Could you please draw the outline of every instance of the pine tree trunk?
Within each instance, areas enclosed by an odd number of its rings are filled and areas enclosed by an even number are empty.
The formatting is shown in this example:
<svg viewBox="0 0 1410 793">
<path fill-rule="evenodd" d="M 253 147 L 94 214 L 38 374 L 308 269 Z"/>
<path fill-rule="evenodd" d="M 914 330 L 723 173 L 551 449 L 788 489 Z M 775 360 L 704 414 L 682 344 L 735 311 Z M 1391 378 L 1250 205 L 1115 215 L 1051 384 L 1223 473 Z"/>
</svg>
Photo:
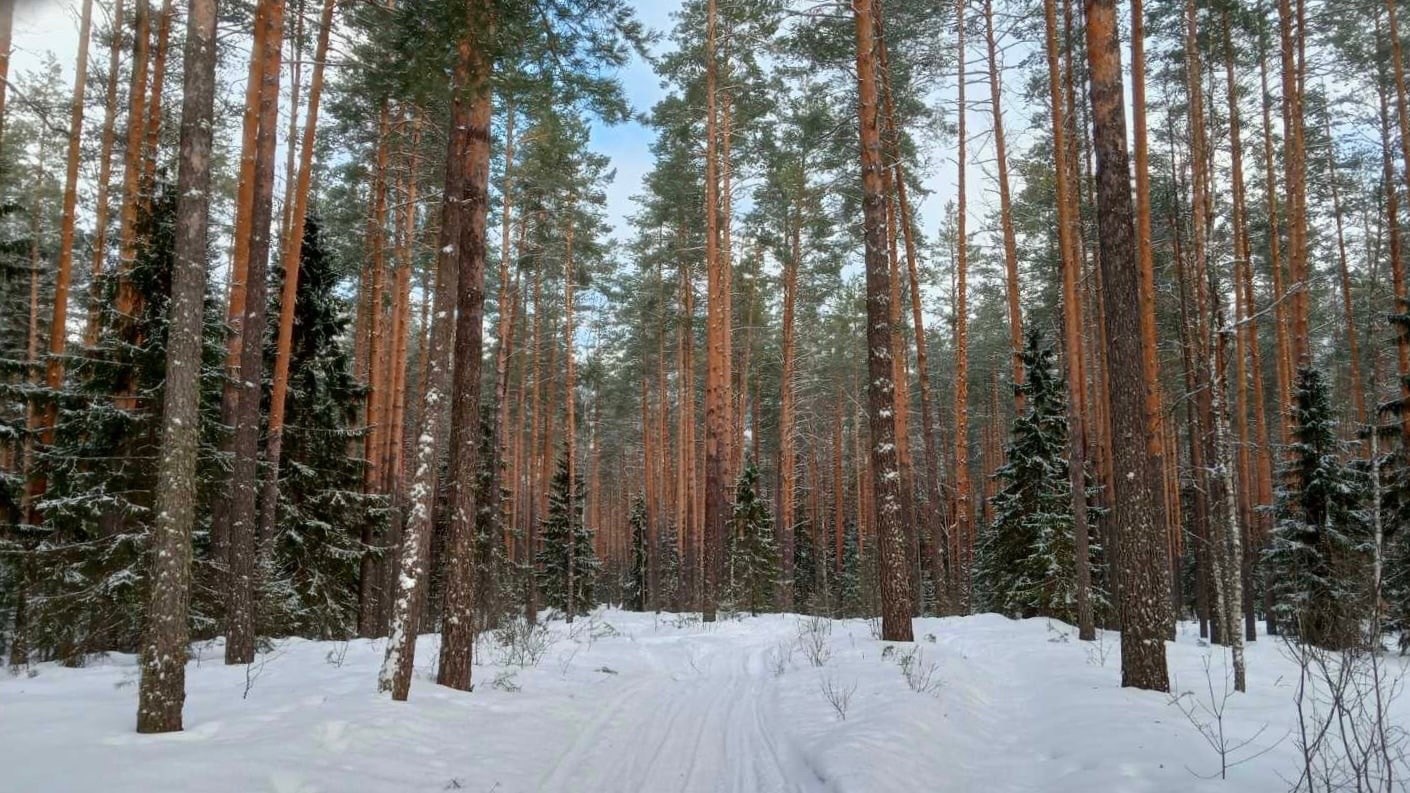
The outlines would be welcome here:
<svg viewBox="0 0 1410 793">
<path fill-rule="evenodd" d="M 134 17 L 134 52 L 129 94 L 129 114 L 127 126 L 123 184 L 123 198 L 120 211 L 118 283 L 116 304 L 117 314 L 127 322 L 140 310 L 140 298 L 128 277 L 136 258 L 138 243 L 136 227 L 142 198 L 141 172 L 143 165 L 142 154 L 147 90 L 150 26 L 149 0 L 137 0 Z M 126 387 L 115 397 L 115 405 L 121 409 L 131 409 L 136 406 L 136 396 Z"/>
<path fill-rule="evenodd" d="M 1091 580 L 1086 475 L 1084 416 L 1081 401 L 1081 316 L 1078 301 L 1078 269 L 1080 265 L 1073 233 L 1080 219 L 1074 217 L 1072 202 L 1066 199 L 1073 188 L 1069 183 L 1070 171 L 1066 165 L 1067 132 L 1060 72 L 1057 30 L 1056 0 L 1045 0 L 1046 44 L 1051 122 L 1053 129 L 1054 147 L 1058 160 L 1055 170 L 1057 197 L 1059 257 L 1062 274 L 1064 353 L 1067 387 L 1068 445 L 1068 464 L 1074 525 L 1074 547 L 1077 611 L 1080 641 L 1095 640 L 1094 614 L 1091 599 Z"/>
<path fill-rule="evenodd" d="M 885 236 L 885 199 L 879 118 L 875 0 L 852 0 L 856 37 L 860 157 L 863 197 L 867 307 L 868 383 L 868 416 L 871 432 L 871 474 L 877 537 L 879 546 L 882 605 L 882 639 L 886 641 L 912 641 L 911 616 L 914 610 L 910 576 L 906 562 L 904 530 L 901 525 L 900 482 L 896 445 L 894 364 L 891 358 L 891 288 Z"/>
<path fill-rule="evenodd" d="M 63 357 L 67 347 L 67 312 L 73 266 L 78 178 L 81 155 L 85 91 L 93 0 L 84 0 L 80 17 L 79 45 L 75 69 L 75 81 L 70 110 L 69 131 L 60 233 L 60 243 L 49 333 L 49 354 L 45 368 L 45 387 L 52 394 L 56 394 L 62 385 L 64 369 Z M 47 445 L 53 443 L 53 430 L 58 414 L 58 404 L 51 399 L 46 402 L 38 430 L 40 442 Z"/>
<path fill-rule="evenodd" d="M 301 152 L 288 223 L 289 232 L 283 244 L 283 279 L 266 444 L 266 469 L 261 499 L 258 536 L 268 542 L 274 535 L 278 509 L 280 468 L 293 330 L 302 248 L 312 174 L 312 162 L 325 66 L 336 0 L 324 0 L 308 98 L 308 107 L 301 144 Z"/>
<path fill-rule="evenodd" d="M 172 0 L 164 0 L 159 13 L 155 46 L 152 54 L 150 95 L 147 104 L 147 119 L 145 123 L 141 181 L 144 211 L 150 205 L 151 196 L 155 183 L 157 157 L 160 146 L 160 133 L 162 117 L 162 105 L 169 37 L 172 20 L 174 13 Z"/>
<path fill-rule="evenodd" d="M 1302 85 L 1304 64 L 1301 51 L 1303 36 L 1303 0 L 1298 0 L 1295 13 L 1291 0 L 1278 0 L 1278 9 L 1282 71 L 1282 99 L 1284 123 L 1284 168 L 1288 201 L 1288 249 L 1292 322 L 1291 328 L 1292 356 L 1295 365 L 1299 367 L 1310 364 L 1308 329 L 1309 313 L 1309 295 L 1306 190 L 1306 161 L 1303 131 Z"/>
<path fill-rule="evenodd" d="M 1012 214 L 1006 145 L 1003 117 L 997 38 L 994 31 L 992 0 L 984 0 L 985 31 L 995 154 L 1000 205 L 1000 216 L 1006 279 L 1005 284 L 1008 313 L 1013 379 L 1014 386 L 1024 383 L 1024 375 L 1022 359 L 1023 337 L 1017 246 Z M 1020 413 L 1023 408 L 1023 396 L 1015 386 L 1015 410 Z"/>
<path fill-rule="evenodd" d="M 242 122 L 241 156 L 238 174 L 227 305 L 227 324 L 228 332 L 221 409 L 221 425 L 233 430 L 221 439 L 221 452 L 231 454 L 240 390 L 241 350 L 244 338 L 242 330 L 245 316 L 247 271 L 251 238 L 259 122 L 260 94 L 262 87 L 263 58 L 267 50 L 264 43 L 270 34 L 268 21 L 270 0 L 260 0 L 254 9 L 253 34 Z M 212 511 L 211 543 L 218 570 L 229 576 L 231 513 L 228 488 L 217 488 Z M 91 317 L 92 336 L 96 339 L 96 314 Z"/>
<path fill-rule="evenodd" d="M 801 207 L 795 207 L 795 212 L 785 231 L 789 242 L 789 253 L 782 265 L 783 287 L 781 329 L 781 363 L 779 422 L 779 519 L 777 529 L 781 559 L 780 608 L 786 611 L 793 608 L 795 556 L 794 531 L 796 520 L 796 478 L 797 458 L 795 428 L 796 333 L 795 318 L 799 273 L 802 255 L 801 236 L 802 215 Z"/>
<path fill-rule="evenodd" d="M 137 725 L 138 733 L 181 731 L 189 625 L 191 534 L 195 518 L 197 494 L 196 474 L 199 433 L 199 385 L 208 247 L 208 220 L 213 109 L 215 85 L 217 0 L 190 0 L 184 60 L 183 101 L 178 170 L 176 234 L 163 408 L 162 451 L 158 463 L 154 526 L 151 533 L 150 590 L 143 646 Z"/>
<path fill-rule="evenodd" d="M 490 147 L 491 97 L 489 85 L 491 67 L 482 47 L 470 45 L 469 82 L 458 102 L 469 104 L 468 116 L 462 123 L 467 125 L 469 163 L 464 186 L 462 227 L 459 249 L 452 405 L 450 483 L 452 511 L 446 555 L 443 627 L 437 683 L 463 691 L 470 691 L 473 646 L 475 634 L 475 535 L 479 504 L 475 484 L 479 475 L 480 415 Z M 469 12 L 471 27 L 478 36 L 489 36 L 491 22 L 488 0 L 477 0 Z"/>
<path fill-rule="evenodd" d="M 94 235 L 90 271 L 88 318 L 84 338 L 85 346 L 93 346 L 97 339 L 100 299 L 99 291 L 100 277 L 105 267 L 110 206 L 109 193 L 111 178 L 112 151 L 116 133 L 117 98 L 123 23 L 124 0 L 115 0 L 112 15 L 112 25 L 104 109 L 104 118 L 100 142 L 99 169 L 94 210 Z M 0 72 L 0 103 L 3 103 L 4 74 Z M 13 4 L 6 4 L 5 14 L 9 14 Z"/>
<path fill-rule="evenodd" d="M 1133 211 L 1127 154 L 1119 38 L 1114 0 L 1089 0 L 1086 9 L 1086 28 L 1095 155 L 1101 268 L 1104 282 L 1103 313 L 1110 369 L 1115 377 L 1111 385 L 1111 445 L 1116 476 L 1113 497 L 1113 523 L 1120 539 L 1119 566 L 1122 626 L 1123 686 L 1168 691 L 1164 640 L 1169 631 L 1168 577 L 1170 573 L 1165 538 L 1158 526 L 1153 485 L 1158 480 L 1149 460 L 1140 325 L 1140 278 L 1133 237 Z"/>
<path fill-rule="evenodd" d="M 1161 473 L 1161 486 L 1167 490 L 1176 484 L 1166 475 L 1165 414 L 1160 378 L 1157 337 L 1155 276 L 1146 98 L 1146 69 L 1143 0 L 1131 0 L 1133 149 L 1135 178 L 1136 244 L 1141 276 L 1141 332 L 1143 356 L 1143 373 L 1146 389 L 1147 418 L 1151 445 L 1149 451 L 1153 464 Z M 1180 533 L 1178 510 L 1171 510 L 1165 500 L 1158 500 L 1161 507 L 1159 525 L 1169 538 Z M 1172 557 L 1171 582 L 1178 580 L 1178 559 Z M 1178 601 L 1172 597 L 1172 602 L 1178 609 Z"/>
<path fill-rule="evenodd" d="M 967 157 L 966 123 L 967 107 L 965 101 L 966 62 L 964 36 L 964 0 L 956 0 L 956 47 L 959 54 L 957 61 L 957 138 L 956 227 L 954 325 L 954 454 L 952 462 L 955 493 L 955 530 L 962 538 L 972 534 L 971 525 L 968 398 L 968 320 L 967 297 L 968 244 L 967 229 L 966 163 Z M 967 577 L 962 569 L 957 581 Z"/>
<path fill-rule="evenodd" d="M 707 355 L 705 399 L 705 438 L 703 568 L 700 596 L 702 619 L 708 622 L 715 619 L 718 580 L 723 564 L 723 544 L 728 516 L 727 471 L 729 416 L 730 362 L 728 356 L 728 305 L 731 298 L 725 273 L 727 266 L 720 253 L 720 217 L 717 88 L 717 38 L 718 20 L 715 0 L 706 0 L 705 151 L 705 260 L 708 278 L 706 339 Z"/>
<path fill-rule="evenodd" d="M 258 463 L 261 422 L 260 398 L 263 379 L 263 343 L 267 311 L 267 276 L 270 241 L 284 8 L 283 0 L 271 1 L 261 74 L 259 126 L 253 200 L 251 207 L 251 232 L 245 290 L 246 303 L 241 335 L 239 394 L 232 447 L 234 457 L 229 485 L 230 523 L 229 574 L 225 658 L 227 664 L 249 664 L 255 656 L 256 552 L 262 539 L 257 532 Z"/>
<path fill-rule="evenodd" d="M 472 146 L 472 124 L 476 117 L 474 92 L 486 90 L 473 71 L 477 58 L 473 32 L 467 30 L 457 45 L 457 58 L 451 85 L 452 102 L 437 258 L 437 273 L 429 345 L 423 362 L 426 380 L 409 500 L 410 507 L 402 539 L 397 584 L 385 657 L 378 679 L 378 692 L 390 692 L 393 700 L 404 701 L 408 698 L 414 664 L 414 655 L 427 579 L 439 465 L 443 440 L 442 423 L 446 400 L 450 400 L 452 349 L 457 331 L 455 314 L 460 292 L 458 283 L 467 216 Z"/>
</svg>

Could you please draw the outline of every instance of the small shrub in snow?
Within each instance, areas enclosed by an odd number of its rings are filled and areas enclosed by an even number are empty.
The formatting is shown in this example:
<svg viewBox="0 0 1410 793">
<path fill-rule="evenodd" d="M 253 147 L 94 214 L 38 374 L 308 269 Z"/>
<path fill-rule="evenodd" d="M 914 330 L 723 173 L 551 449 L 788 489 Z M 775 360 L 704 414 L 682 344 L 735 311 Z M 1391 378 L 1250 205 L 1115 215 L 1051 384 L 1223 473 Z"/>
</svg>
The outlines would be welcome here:
<svg viewBox="0 0 1410 793">
<path fill-rule="evenodd" d="M 1269 727 L 1266 722 L 1247 738 L 1237 738 L 1226 732 L 1225 713 L 1234 692 L 1231 677 L 1227 668 L 1221 676 L 1223 685 L 1217 687 L 1209 655 L 1202 658 L 1206 681 L 1205 693 L 1202 697 L 1191 691 L 1169 694 L 1169 703 L 1177 708 L 1218 756 L 1220 765 L 1218 776 L 1222 779 L 1226 778 L 1229 769 L 1255 759 L 1270 751 L 1281 743 L 1281 739 L 1261 748 L 1253 746 Z M 1174 690 L 1178 692 L 1178 681 L 1172 681 Z M 1328 786 L 1326 790 L 1341 789 Z"/>
<path fill-rule="evenodd" d="M 932 633 L 929 633 L 924 636 L 924 640 L 929 643 L 935 644 L 938 641 L 936 635 Z"/>
<path fill-rule="evenodd" d="M 561 676 L 566 676 L 576 656 L 581 649 L 581 645 L 575 645 L 570 650 L 560 655 L 558 659 L 559 670 Z"/>
<path fill-rule="evenodd" d="M 325 657 L 325 662 L 337 668 L 341 668 L 345 661 L 349 645 L 347 641 L 336 642 L 333 648 L 329 650 Z"/>
<path fill-rule="evenodd" d="M 536 666 L 547 652 L 550 642 L 548 628 L 541 623 L 529 624 L 524 618 L 516 618 L 512 620 L 506 620 L 502 626 L 495 631 L 495 638 L 499 644 L 500 665 L 524 667 Z"/>
<path fill-rule="evenodd" d="M 491 687 L 495 689 L 512 693 L 521 691 L 522 687 L 516 681 L 517 671 L 506 669 L 497 674 L 491 683 Z"/>
<path fill-rule="evenodd" d="M 933 694 L 939 690 L 941 683 L 935 678 L 937 663 L 926 661 L 920 648 L 916 647 L 898 656 L 898 665 L 908 686 L 914 693 Z"/>
<path fill-rule="evenodd" d="M 802 617 L 798 622 L 797 645 L 813 667 L 822 667 L 831 657 L 830 639 L 832 628 L 832 620 L 819 616 Z"/>
<path fill-rule="evenodd" d="M 854 681 L 849 685 L 842 683 L 832 675 L 824 675 L 821 679 L 820 688 L 825 698 L 837 714 L 840 720 L 845 721 L 851 698 L 859 685 Z"/>
<path fill-rule="evenodd" d="M 896 649 L 894 645 L 886 645 L 882 651 L 881 658 L 884 660 L 894 658 L 896 653 Z"/>
<path fill-rule="evenodd" d="M 1086 643 L 1087 660 L 1089 664 L 1104 667 L 1114 647 L 1114 643 L 1107 638 L 1107 632 L 1097 628 L 1095 641 Z"/>
<path fill-rule="evenodd" d="M 792 643 L 781 642 L 765 656 L 769 666 L 775 677 L 781 677 L 792 665 L 792 659 L 795 647 Z"/>
</svg>

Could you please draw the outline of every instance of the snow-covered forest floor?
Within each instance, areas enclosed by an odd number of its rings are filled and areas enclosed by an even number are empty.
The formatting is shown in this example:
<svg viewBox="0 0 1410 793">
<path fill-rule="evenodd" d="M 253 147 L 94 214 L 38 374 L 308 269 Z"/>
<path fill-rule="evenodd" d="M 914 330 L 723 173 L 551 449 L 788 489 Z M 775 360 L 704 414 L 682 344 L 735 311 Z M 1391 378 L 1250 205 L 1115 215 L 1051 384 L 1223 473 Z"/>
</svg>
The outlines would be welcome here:
<svg viewBox="0 0 1410 793">
<path fill-rule="evenodd" d="M 876 640 L 870 622 L 770 615 L 703 624 L 691 617 L 603 611 L 569 625 L 555 619 L 535 633 L 485 635 L 477 648 L 474 693 L 453 692 L 432 683 L 437 636 L 422 636 L 410 703 L 395 703 L 374 691 L 383 642 L 278 641 L 248 667 L 224 667 L 218 643 L 198 645 L 189 669 L 185 732 L 154 737 L 133 733 L 137 669 L 132 656 L 111 655 L 79 670 L 43 664 L 19 676 L 0 677 L 0 790 L 133 793 L 199 790 L 208 793 L 395 791 L 912 791 L 1285 791 L 1299 768 L 1294 700 L 1298 669 L 1281 640 L 1264 638 L 1249 648 L 1249 693 L 1229 697 L 1222 727 L 1231 745 L 1254 739 L 1230 759 L 1260 755 L 1218 779 L 1219 757 L 1168 695 L 1119 688 L 1119 638 L 1107 633 L 1097 643 L 1079 643 L 1071 627 L 1043 620 L 1012 621 L 996 616 L 916 620 L 916 644 L 895 646 Z M 1197 705 L 1216 708 L 1224 701 L 1224 654 L 1201 643 L 1192 625 L 1182 625 L 1179 641 L 1169 645 L 1170 671 L 1189 711 L 1218 727 Z M 1392 703 L 1398 725 L 1410 723 L 1410 698 Z M 1390 677 L 1406 673 L 1402 659 L 1390 658 Z"/>
</svg>

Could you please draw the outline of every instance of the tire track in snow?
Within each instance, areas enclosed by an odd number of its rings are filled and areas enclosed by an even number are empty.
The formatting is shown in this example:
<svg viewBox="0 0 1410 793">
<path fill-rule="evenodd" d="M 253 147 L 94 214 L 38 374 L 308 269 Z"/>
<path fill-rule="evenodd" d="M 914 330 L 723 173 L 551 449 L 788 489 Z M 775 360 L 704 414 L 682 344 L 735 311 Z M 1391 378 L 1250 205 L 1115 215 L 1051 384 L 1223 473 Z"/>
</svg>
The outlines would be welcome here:
<svg viewBox="0 0 1410 793">
<path fill-rule="evenodd" d="M 669 641 L 641 645 L 654 655 L 687 655 L 696 674 L 685 678 L 664 671 L 648 673 L 647 679 L 619 693 L 617 700 L 604 713 L 590 721 L 537 785 L 536 790 L 615 793 L 629 790 L 701 793 L 816 793 L 827 788 L 796 747 L 778 728 L 771 709 L 776 707 L 776 685 L 764 659 L 772 643 L 750 644 L 741 658 L 739 644 L 721 637 L 692 635 Z M 673 666 L 663 662 L 658 668 L 665 670 Z"/>
</svg>

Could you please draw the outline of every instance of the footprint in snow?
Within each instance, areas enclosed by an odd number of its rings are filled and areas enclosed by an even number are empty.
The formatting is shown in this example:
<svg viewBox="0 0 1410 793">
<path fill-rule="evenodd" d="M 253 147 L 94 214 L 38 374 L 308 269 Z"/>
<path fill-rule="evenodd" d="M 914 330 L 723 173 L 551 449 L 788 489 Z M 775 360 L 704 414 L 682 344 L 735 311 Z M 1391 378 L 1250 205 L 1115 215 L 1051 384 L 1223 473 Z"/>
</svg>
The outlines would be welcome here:
<svg viewBox="0 0 1410 793">
<path fill-rule="evenodd" d="M 319 729 L 318 739 L 323 748 L 331 752 L 340 753 L 346 750 L 349 744 L 347 733 L 348 722 L 339 720 L 324 722 Z"/>
</svg>

